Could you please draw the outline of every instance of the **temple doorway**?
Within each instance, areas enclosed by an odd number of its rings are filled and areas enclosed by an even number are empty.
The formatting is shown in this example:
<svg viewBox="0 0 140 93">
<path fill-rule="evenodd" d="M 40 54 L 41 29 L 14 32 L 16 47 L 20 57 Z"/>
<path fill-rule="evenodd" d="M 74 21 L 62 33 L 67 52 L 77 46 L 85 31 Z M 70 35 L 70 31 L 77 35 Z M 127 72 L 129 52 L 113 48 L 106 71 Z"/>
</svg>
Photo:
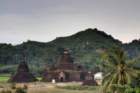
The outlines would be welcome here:
<svg viewBox="0 0 140 93">
<path fill-rule="evenodd" d="M 60 79 L 60 82 L 64 82 L 64 78 L 62 76 Z"/>
<path fill-rule="evenodd" d="M 64 72 L 60 72 L 59 75 L 59 80 L 60 82 L 64 82 L 65 80 L 65 73 Z"/>
</svg>

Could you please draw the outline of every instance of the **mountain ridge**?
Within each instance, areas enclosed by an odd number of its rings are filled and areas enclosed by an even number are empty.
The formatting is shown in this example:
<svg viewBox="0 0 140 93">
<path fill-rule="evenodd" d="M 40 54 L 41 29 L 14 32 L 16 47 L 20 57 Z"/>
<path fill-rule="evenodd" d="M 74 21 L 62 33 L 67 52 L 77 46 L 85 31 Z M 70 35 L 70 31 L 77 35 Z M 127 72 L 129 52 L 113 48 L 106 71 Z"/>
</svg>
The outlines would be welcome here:
<svg viewBox="0 0 140 93">
<path fill-rule="evenodd" d="M 124 48 L 124 49 L 129 56 L 131 58 L 135 58 L 135 57 L 140 55 L 139 53 L 140 51 L 139 47 L 140 45 L 139 40 L 134 42 L 132 42 L 129 44 L 124 44 L 120 41 L 102 31 L 101 31 L 96 28 L 94 29 L 89 28 L 85 30 L 66 37 L 59 37 L 49 42 L 44 43 L 46 42 L 30 41 L 30 40 L 14 46 L 10 44 L 0 44 L 0 71 L 3 71 L 12 72 L 7 69 L 13 70 L 12 66 L 11 65 L 16 65 L 20 62 L 21 52 L 25 50 L 29 52 L 26 53 L 28 65 L 29 64 L 32 71 L 35 72 L 41 73 L 44 68 L 48 65 L 48 67 L 55 63 L 57 59 L 58 56 L 60 55 L 64 48 L 68 48 L 70 50 L 71 54 L 73 57 L 75 62 L 84 65 L 87 69 L 91 69 L 94 68 L 100 64 L 101 64 L 101 58 L 100 54 L 106 49 L 108 49 L 114 46 L 118 46 Z M 6 66 L 10 66 L 12 67 L 6 68 L 4 67 Z M 135 51 L 132 50 L 136 49 L 135 50 Z"/>
</svg>

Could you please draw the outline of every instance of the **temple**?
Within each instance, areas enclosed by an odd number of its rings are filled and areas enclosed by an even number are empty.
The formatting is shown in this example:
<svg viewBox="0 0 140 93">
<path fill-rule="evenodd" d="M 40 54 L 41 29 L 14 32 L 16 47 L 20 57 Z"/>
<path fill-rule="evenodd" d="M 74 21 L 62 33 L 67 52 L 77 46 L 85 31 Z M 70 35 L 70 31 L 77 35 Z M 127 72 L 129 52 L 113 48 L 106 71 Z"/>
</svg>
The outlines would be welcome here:
<svg viewBox="0 0 140 93">
<path fill-rule="evenodd" d="M 64 49 L 64 51 L 63 55 L 58 58 L 57 67 L 58 69 L 65 70 L 70 70 L 74 69 L 73 59 L 72 59 L 68 50 L 66 49 Z"/>
<path fill-rule="evenodd" d="M 74 63 L 73 59 L 70 54 L 68 49 L 64 49 L 63 53 L 59 56 L 57 61 L 55 66 L 54 64 L 53 67 L 49 69 L 46 69 L 44 74 L 43 75 L 43 80 L 46 81 L 51 81 L 55 79 L 57 83 L 58 82 L 67 82 L 78 81 L 82 81 L 84 85 L 85 84 L 86 85 L 87 83 L 87 86 L 90 82 L 90 85 L 94 85 L 96 84 L 94 80 L 94 76 L 93 73 L 84 69 L 83 66 L 79 65 Z"/>
<path fill-rule="evenodd" d="M 32 75 L 34 74 L 30 73 L 26 60 L 24 55 L 23 57 L 17 69 L 17 70 L 16 74 L 11 77 L 9 81 L 10 82 L 24 83 L 25 82 L 32 82 L 38 80 Z"/>
</svg>

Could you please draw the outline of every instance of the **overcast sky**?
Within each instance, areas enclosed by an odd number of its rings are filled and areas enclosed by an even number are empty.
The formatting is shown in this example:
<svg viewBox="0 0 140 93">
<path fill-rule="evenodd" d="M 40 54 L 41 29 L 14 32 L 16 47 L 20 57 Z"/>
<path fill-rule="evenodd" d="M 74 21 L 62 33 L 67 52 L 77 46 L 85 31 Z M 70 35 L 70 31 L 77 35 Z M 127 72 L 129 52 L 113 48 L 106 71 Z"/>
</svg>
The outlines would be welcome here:
<svg viewBox="0 0 140 93">
<path fill-rule="evenodd" d="M 57 37 L 70 35 L 82 30 L 89 28 L 97 28 L 104 31 L 109 34 L 110 34 L 117 39 L 118 39 L 124 42 L 129 42 L 133 40 L 134 39 L 139 39 L 140 37 L 140 0 L 0 0 L 0 43 L 7 43 L 18 44 L 24 41 L 31 40 L 46 42 L 50 41 L 56 38 Z"/>
</svg>

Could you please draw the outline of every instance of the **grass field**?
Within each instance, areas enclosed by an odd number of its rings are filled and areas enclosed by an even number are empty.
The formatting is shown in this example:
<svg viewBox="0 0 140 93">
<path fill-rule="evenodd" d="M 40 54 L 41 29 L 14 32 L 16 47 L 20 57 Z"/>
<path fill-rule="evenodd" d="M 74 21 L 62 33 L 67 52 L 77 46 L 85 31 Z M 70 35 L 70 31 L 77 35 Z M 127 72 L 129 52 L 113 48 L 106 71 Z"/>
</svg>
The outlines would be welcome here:
<svg viewBox="0 0 140 93">
<path fill-rule="evenodd" d="M 95 90 L 69 90 L 65 89 L 53 88 L 48 89 L 44 88 L 39 88 L 41 89 L 29 89 L 28 93 L 100 93 Z"/>
<path fill-rule="evenodd" d="M 9 80 L 10 76 L 10 74 L 0 74 L 0 82 L 7 82 Z"/>
<path fill-rule="evenodd" d="M 10 74 L 0 74 L 0 83 L 3 82 L 7 82 L 10 78 Z M 43 79 L 41 77 L 37 77 L 38 81 L 39 80 Z"/>
<path fill-rule="evenodd" d="M 27 87 L 28 85 L 28 88 L 27 93 L 100 93 L 100 87 L 96 86 L 81 86 L 81 83 L 74 82 L 64 83 L 60 83 L 52 84 L 48 82 L 35 82 L 31 83 L 26 83 Z M 12 83 L 7 83 L 8 80 L 10 76 L 9 74 L 0 74 L 0 93 L 1 93 L 1 91 L 6 89 L 14 91 L 12 89 L 12 87 L 11 89 Z M 17 89 L 19 87 L 23 87 L 23 85 L 26 85 L 24 84 L 16 84 Z M 42 78 L 38 77 L 40 78 L 36 78 L 40 80 Z M 13 93 L 15 92 L 11 92 Z"/>
<path fill-rule="evenodd" d="M 70 82 L 70 83 L 52 84 L 48 82 L 32 82 L 34 83 L 19 84 L 15 84 L 16 88 L 16 89 L 20 87 L 23 87 L 24 85 L 28 86 L 27 91 L 27 93 L 101 93 L 100 91 L 100 87 L 96 86 L 91 86 L 93 87 L 92 89 L 90 85 L 89 87 L 87 86 L 85 87 L 80 85 L 75 82 L 75 83 Z M 11 93 L 15 93 L 14 91 L 16 90 L 11 88 L 12 84 L 8 83 L 0 83 L 0 93 L 1 93 L 2 90 L 9 90 L 13 92 Z M 62 86 L 63 84 L 63 88 Z"/>
</svg>

